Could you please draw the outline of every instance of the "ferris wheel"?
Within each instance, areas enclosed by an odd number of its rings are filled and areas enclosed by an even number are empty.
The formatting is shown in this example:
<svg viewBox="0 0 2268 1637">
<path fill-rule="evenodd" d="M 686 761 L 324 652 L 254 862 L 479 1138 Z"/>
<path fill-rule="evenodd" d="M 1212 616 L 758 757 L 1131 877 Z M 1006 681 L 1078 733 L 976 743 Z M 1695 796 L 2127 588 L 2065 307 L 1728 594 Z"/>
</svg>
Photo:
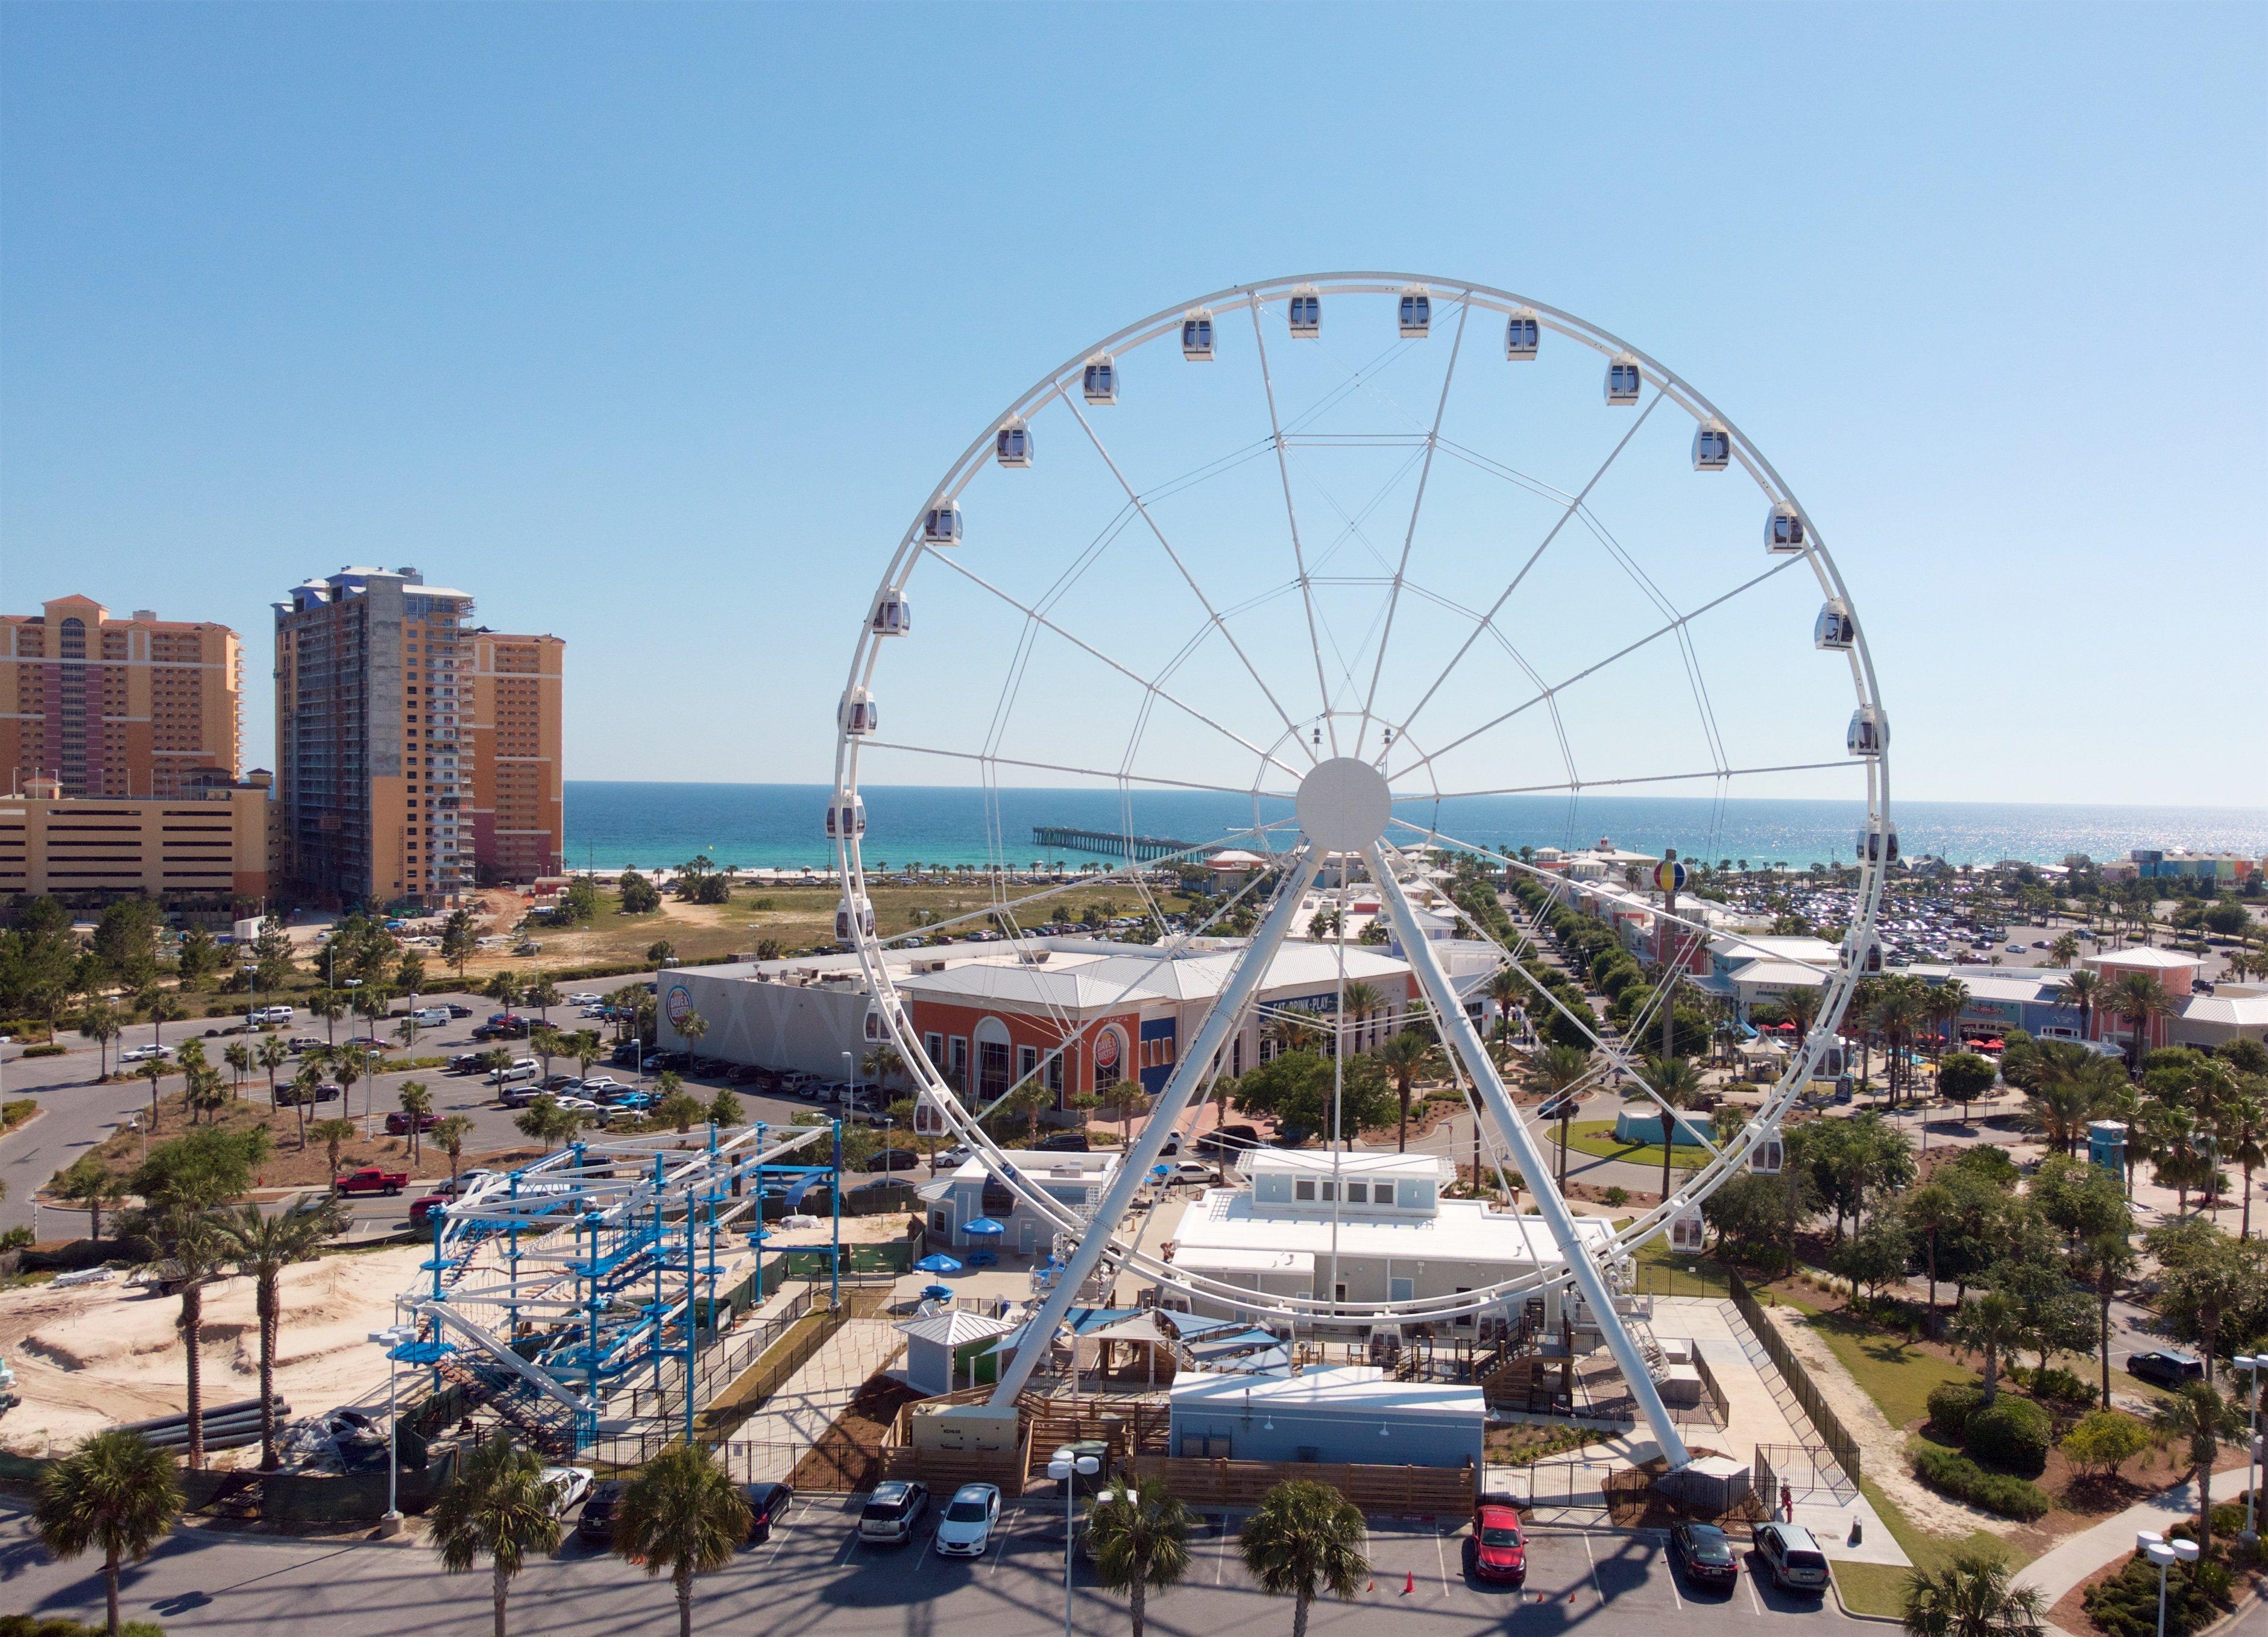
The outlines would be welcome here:
<svg viewBox="0 0 2268 1637">
<path fill-rule="evenodd" d="M 1089 1274 L 1114 1268 L 1271 1323 L 1431 1324 L 1494 1310 L 1550 1285 L 1580 1291 L 1677 1466 L 1683 1449 L 1612 1308 L 1613 1277 L 1647 1239 L 1697 1227 L 1699 1203 L 1744 1169 L 1778 1169 L 1781 1118 L 1831 1042 L 1857 980 L 1880 962 L 1874 918 L 1896 841 L 1889 810 L 1888 726 L 1857 609 L 1812 518 L 1756 446 L 1687 380 L 1615 335 L 1537 301 L 1466 280 L 1341 272 L 1245 284 L 1159 311 L 1076 352 L 995 415 L 921 503 L 869 601 L 838 709 L 835 790 L 824 819 L 843 872 L 837 939 L 857 949 L 873 999 L 867 1031 L 904 1062 L 924 1117 L 963 1141 L 1073 1253 L 1041 1315 L 1040 1347 Z M 1577 843 L 1602 803 L 1682 794 L 1687 857 L 1708 858 L 1732 805 L 1753 797 L 1836 796 L 1860 809 L 1852 911 L 1811 1030 L 1748 1124 L 1599 1249 L 1587 1248 L 1465 1006 L 1474 986 L 1447 970 L 1428 923 L 1531 977 L 1544 957 L 1525 932 L 1506 940 L 1426 888 L 1437 849 L 1561 886 L 1522 846 L 1545 826 Z M 1366 874 L 1492 1155 L 1521 1174 L 1561 1258 L 1482 1290 L 1383 1302 L 1278 1296 L 1178 1266 L 1119 1230 L 1169 1127 L 1213 1090 L 1272 964 L 1326 874 Z M 1088 1220 L 1019 1171 L 979 1122 L 1003 1088 L 926 1051 L 872 903 L 889 860 L 871 857 L 864 787 L 965 787 L 991 836 L 988 902 L 915 936 L 968 926 L 1025 938 L 1100 884 L 1122 889 L 1147 940 L 1125 991 L 1197 948 L 1235 951 L 1226 981 L 1156 1085 L 1152 1113 Z M 1022 829 L 1075 795 L 1124 854 L 1066 884 L 1039 870 Z M 1227 847 L 1263 854 L 1270 866 L 1195 916 L 1167 914 L 1154 874 Z M 1592 1051 L 1591 1084 L 1615 1073 L 1656 1102 L 1640 1053 L 1657 1012 L 1609 1035 L 1533 987 Z M 1683 970 L 1717 937 L 1703 913 L 1653 909 L 1659 958 Z M 1096 1047 L 1065 1014 L 1060 1048 L 1012 1064 L 1005 1088 L 1064 1085 L 1062 1065 Z M 999 1387 L 1012 1400 L 1039 1350 L 1027 1346 Z"/>
</svg>

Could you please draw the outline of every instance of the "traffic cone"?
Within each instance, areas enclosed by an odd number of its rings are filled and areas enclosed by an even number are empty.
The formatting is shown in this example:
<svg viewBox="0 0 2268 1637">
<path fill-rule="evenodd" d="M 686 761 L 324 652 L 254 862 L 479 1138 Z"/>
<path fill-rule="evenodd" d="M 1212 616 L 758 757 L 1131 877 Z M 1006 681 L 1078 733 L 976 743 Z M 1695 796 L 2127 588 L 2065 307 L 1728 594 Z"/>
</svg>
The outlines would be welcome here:
<svg viewBox="0 0 2268 1637">
<path fill-rule="evenodd" d="M 1369 1581 L 1366 1589 L 1370 1592 L 1374 1592 L 1375 1589 L 1375 1582 L 1373 1578 Z"/>
<path fill-rule="evenodd" d="M 1405 1584 L 1403 1589 L 1403 1595 L 1409 1595 L 1414 1592 L 1414 1571 L 1405 1571 Z"/>
</svg>

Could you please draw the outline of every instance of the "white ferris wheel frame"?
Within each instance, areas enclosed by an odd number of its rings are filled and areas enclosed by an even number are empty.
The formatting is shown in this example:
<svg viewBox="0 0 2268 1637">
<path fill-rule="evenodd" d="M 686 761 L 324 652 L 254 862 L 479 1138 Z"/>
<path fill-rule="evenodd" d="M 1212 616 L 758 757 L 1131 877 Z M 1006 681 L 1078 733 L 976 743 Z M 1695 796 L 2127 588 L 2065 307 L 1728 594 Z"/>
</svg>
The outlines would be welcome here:
<svg viewBox="0 0 2268 1637">
<path fill-rule="evenodd" d="M 1233 286 L 1168 306 L 1078 350 L 994 417 L 917 508 L 864 613 L 843 697 L 872 684 L 883 639 L 873 628 L 873 611 L 884 598 L 902 593 L 920 561 L 933 549 L 924 538 L 924 519 L 932 509 L 956 499 L 994 455 L 997 432 L 1012 422 L 1025 422 L 1056 399 L 1063 399 L 1076 416 L 1085 365 L 1106 354 L 1122 368 L 1129 353 L 1179 330 L 1184 319 L 1200 311 L 1210 313 L 1217 328 L 1225 315 L 1248 312 L 1256 328 L 1268 306 L 1288 302 L 1294 293 L 1397 295 L 1421 290 L 1437 303 L 1535 319 L 1543 330 L 1583 344 L 1611 359 L 1635 361 L 1646 382 L 1701 424 L 1724 430 L 1733 461 L 1749 475 L 1771 506 L 1788 506 L 1802 522 L 1802 547 L 1781 566 L 1791 566 L 1797 555 L 1809 564 L 1823 595 L 1848 613 L 1852 639 L 1846 652 L 1857 704 L 1884 724 L 1873 661 L 1855 604 L 1821 534 L 1791 488 L 1735 423 L 1680 375 L 1619 336 L 1545 303 L 1501 289 L 1468 281 L 1422 275 L 1370 271 L 1296 275 Z M 1757 1147 L 1778 1137 L 1782 1117 L 1812 1076 L 1820 1057 L 1832 1042 L 1874 943 L 1874 926 L 1886 874 L 1888 849 L 1876 841 L 1860 850 L 1859 886 L 1841 962 L 1830 977 L 1814 1026 L 1756 1115 L 1736 1137 L 1721 1147 L 1705 1143 L 1711 1156 L 1654 1208 L 1642 1212 L 1611 1238 L 1600 1258 L 1610 1265 L 1626 1264 L 1634 1251 L 1682 1213 L 1691 1211 L 1748 1164 Z M 1115 1238 L 1117 1221 L 1098 1210 L 1094 1224 L 1105 1244 L 1080 1259 L 1089 1264 L 1106 1252 L 1118 1271 L 1138 1272 L 1169 1288 L 1273 1322 L 1321 1322 L 1339 1324 L 1439 1323 L 1505 1307 L 1518 1296 L 1569 1283 L 1587 1284 L 1567 1257 L 1492 1286 L 1456 1295 L 1380 1301 L 1350 1301 L 1265 1294 L 1184 1270 Z M 934 1106 L 953 1134 L 984 1160 L 993 1176 L 1056 1232 L 1079 1238 L 1091 1232 L 1073 1211 L 1017 1171 L 924 1052 L 890 977 L 884 954 L 885 944 L 853 914 L 853 941 L 883 1030 L 916 1083 L 916 1095 Z M 1888 734 L 1884 731 L 1874 752 L 1862 758 L 1867 782 L 1866 837 L 1877 837 L 1890 834 Z M 865 899 L 866 885 L 859 836 L 845 825 L 835 839 L 843 896 L 854 904 Z M 1256 830 L 1287 828 L 1258 824 L 1257 798 L 1289 794 L 1259 788 L 1270 766 L 1293 771 L 1278 755 L 1293 745 L 1314 763 L 1319 758 L 1295 729 L 1263 748 L 1232 734 L 1260 755 L 1261 772 L 1255 777 Z M 1517 858 L 1398 819 L 1392 823 L 1427 842 L 1470 851 L 1506 868 L 1557 881 Z M 838 716 L 835 790 L 855 794 L 864 738 Z M 1295 901 L 1314 869 L 1303 871 L 1289 852 L 1279 891 Z M 1134 509 L 1149 520 L 1139 494 L 1097 440 L 1096 446 L 1111 467 Z M 1150 1161 L 1130 1153 L 1123 1165 L 1129 1196 Z M 1521 1179 L 1541 1200 L 1547 1195 L 1558 1203 L 1549 1172 Z M 1665 918 L 1689 940 L 1711 936 L 1704 925 L 1676 915 Z M 1195 1047 L 1180 1061 L 1190 1067 L 1189 1080 L 1210 1077 L 1208 1069 Z M 1630 1067 L 1630 1053 L 1608 1046 L 1593 1034 L 1594 1044 L 1608 1053 L 1610 1066 Z M 1493 1067 L 1460 1061 L 1476 1087 L 1494 1078 Z M 1326 689 L 1326 709 L 1317 721 L 1328 720 L 1336 741 L 1338 719 L 1356 713 L 1330 707 Z M 1276 453 L 1282 459 L 1285 435 L 1276 419 L 1272 380 L 1269 387 Z M 1431 764 L 1429 755 L 1388 771 L 1390 778 Z M 1379 865 L 1390 873 L 1395 855 L 1390 844 L 1382 844 Z M 1402 896 L 1381 881 L 1381 888 L 1390 912 Z M 1444 1043 L 1463 1058 L 1452 1027 L 1443 1027 Z M 1515 952 L 1498 948 L 1515 970 L 1528 970 Z M 1168 940 L 1159 955 L 1160 962 L 1173 958 L 1175 945 Z M 1171 781 L 1136 777 L 1136 782 L 1171 787 Z M 1053 895 L 1042 892 L 1017 901 L 1017 904 Z M 1097 658 L 1123 672 L 1116 661 L 1098 653 Z M 1363 713 L 1365 732 L 1372 714 L 1367 705 Z M 1497 1132 L 1498 1143 L 1510 1141 L 1508 1132 Z M 1226 633 L 1226 623 L 1216 616 L 1212 623 Z M 1297 545 L 1296 512 L 1291 524 Z M 1053 771 L 1080 772 L 1093 771 L 1065 768 Z M 1174 1082 L 1184 1078 L 1177 1065 Z M 1727 596 L 1755 585 L 1753 579 Z M 1744 773 L 1780 770 L 1739 770 Z"/>
</svg>

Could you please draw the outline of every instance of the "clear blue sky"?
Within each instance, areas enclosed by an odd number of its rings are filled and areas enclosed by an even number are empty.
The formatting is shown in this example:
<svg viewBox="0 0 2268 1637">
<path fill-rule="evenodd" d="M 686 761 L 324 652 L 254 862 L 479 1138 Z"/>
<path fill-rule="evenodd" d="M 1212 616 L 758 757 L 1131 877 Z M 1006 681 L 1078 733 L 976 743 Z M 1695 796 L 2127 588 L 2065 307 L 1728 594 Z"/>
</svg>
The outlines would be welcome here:
<svg viewBox="0 0 2268 1637">
<path fill-rule="evenodd" d="M 887 552 L 939 471 L 1031 380 L 1122 322 L 1204 290 L 1306 268 L 1414 268 L 1519 289 L 1624 334 L 1701 387 L 1756 439 L 1823 524 L 1864 616 L 1896 726 L 1900 793 L 1925 798 L 2268 805 L 2259 638 L 2268 574 L 2268 11 L 2257 6 L 928 8 L 36 4 L 0 7 L 0 542 L 9 610 L 65 592 L 236 625 L 247 638 L 249 759 L 270 760 L 269 602 L 295 581 L 350 562 L 409 563 L 479 594 L 485 621 L 569 639 L 571 778 L 822 778 L 850 637 Z"/>
</svg>

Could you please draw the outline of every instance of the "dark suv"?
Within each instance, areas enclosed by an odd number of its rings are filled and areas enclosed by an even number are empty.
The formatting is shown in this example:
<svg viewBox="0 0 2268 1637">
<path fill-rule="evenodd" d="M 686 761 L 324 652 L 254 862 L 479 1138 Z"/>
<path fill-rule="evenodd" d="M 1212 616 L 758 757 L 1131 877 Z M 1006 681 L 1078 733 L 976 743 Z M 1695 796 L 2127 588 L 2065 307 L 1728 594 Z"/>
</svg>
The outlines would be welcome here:
<svg viewBox="0 0 2268 1637">
<path fill-rule="evenodd" d="M 2126 1362 L 2125 1368 L 2132 1376 L 2176 1390 L 2187 1383 L 2204 1379 L 2203 1362 L 2193 1354 L 2176 1349 L 2165 1349 L 2133 1354 Z"/>
<path fill-rule="evenodd" d="M 610 1547 L 613 1538 L 615 1521 L 626 1485 L 621 1480 L 608 1480 L 595 1486 L 584 1503 L 576 1528 L 577 1537 L 587 1545 Z"/>
</svg>

